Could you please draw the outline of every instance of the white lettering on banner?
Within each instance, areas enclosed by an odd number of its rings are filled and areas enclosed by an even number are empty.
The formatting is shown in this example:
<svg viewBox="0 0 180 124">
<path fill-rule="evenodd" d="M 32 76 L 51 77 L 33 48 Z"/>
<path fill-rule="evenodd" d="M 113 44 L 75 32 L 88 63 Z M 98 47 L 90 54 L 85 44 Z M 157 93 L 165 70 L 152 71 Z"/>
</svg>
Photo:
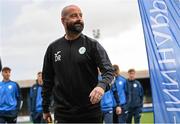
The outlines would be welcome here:
<svg viewBox="0 0 180 124">
<path fill-rule="evenodd" d="M 150 10 L 150 14 L 151 13 L 157 12 L 160 13 L 158 12 L 167 13 L 167 7 L 165 3 L 163 2 L 165 1 L 159 0 L 154 0 L 153 3 L 153 9 Z M 163 5 L 164 7 L 164 9 L 161 8 L 161 9 L 157 6 L 159 5 Z M 157 5 L 157 3 L 158 3 L 158 4 Z"/>
<path fill-rule="evenodd" d="M 169 53 L 171 53 L 173 55 L 174 54 L 174 50 L 171 48 L 166 48 L 168 49 L 164 48 L 166 49 L 160 49 L 159 48 L 158 53 L 163 53 L 163 56 L 161 60 L 158 60 L 158 61 L 160 64 L 165 63 L 163 64 L 174 63 L 172 64 L 176 65 L 175 59 L 173 58 L 167 58 L 166 54 L 167 55 Z M 171 57 L 173 57 L 172 55 Z"/>
<path fill-rule="evenodd" d="M 178 89 L 179 87 L 178 82 L 174 79 L 171 77 L 170 78 L 170 74 L 174 74 L 177 73 L 176 70 L 171 70 L 167 71 L 161 71 L 161 74 L 167 79 L 168 79 L 169 82 L 167 83 L 168 82 L 164 82 L 161 84 L 168 85 L 172 85 L 170 86 L 175 85 Z"/>
<path fill-rule="evenodd" d="M 153 9 L 150 10 L 150 13 L 157 13 L 155 12 L 159 13 L 154 17 L 152 16 L 150 17 L 151 21 L 155 24 L 150 25 L 153 27 L 151 28 L 155 28 L 167 26 L 168 28 L 169 24 L 168 26 L 169 21 L 167 17 L 164 15 L 160 13 L 166 13 L 167 14 L 168 13 L 166 3 L 165 5 L 164 1 L 155 0 L 153 3 Z M 166 20 L 165 22 L 158 22 L 158 18 L 162 18 Z M 158 5 L 160 5 L 164 7 L 163 9 L 158 7 Z"/>
<path fill-rule="evenodd" d="M 172 40 L 170 35 L 160 32 L 158 32 L 154 30 L 153 31 L 153 32 L 155 39 L 156 44 L 158 47 L 166 43 L 167 42 L 171 42 Z M 158 38 L 161 39 L 159 38 L 163 39 L 162 38 L 165 40 L 158 40 Z"/>
<path fill-rule="evenodd" d="M 169 24 L 168 26 L 169 21 L 167 17 L 166 16 L 162 14 L 159 14 L 154 17 L 149 17 L 151 18 L 151 22 L 152 20 L 155 24 L 152 25 L 152 28 L 157 28 L 167 26 L 168 28 Z M 158 21 L 158 17 L 159 19 L 162 18 L 165 20 L 167 21 L 163 23 L 161 22 L 160 24 Z"/>
<path fill-rule="evenodd" d="M 152 0 L 153 2 L 152 8 L 150 10 L 150 16 L 151 26 L 153 34 L 157 49 L 156 48 L 159 57 L 157 57 L 160 69 L 159 73 L 161 74 L 162 78 L 163 81 L 159 82 L 155 82 L 157 83 L 161 83 L 163 87 L 160 87 L 162 92 L 164 93 L 164 97 L 165 101 L 164 102 L 166 109 L 167 112 L 180 112 L 180 100 L 179 96 L 180 92 L 179 86 L 180 82 L 177 81 L 176 62 L 174 50 L 171 44 L 173 41 L 173 40 L 170 33 L 166 32 L 169 30 L 166 30 L 170 27 L 169 24 L 170 21 L 168 17 L 168 11 L 166 3 L 162 0 Z M 174 117 L 176 117 L 175 114 Z"/>
<path fill-rule="evenodd" d="M 180 112 L 180 108 L 176 108 L 170 107 L 172 108 L 167 108 L 167 111 L 174 112 Z"/>
<path fill-rule="evenodd" d="M 179 89 L 170 90 L 168 89 L 163 89 L 164 92 L 173 100 L 175 101 L 167 101 L 164 103 L 171 104 L 180 104 L 180 100 L 176 97 L 171 94 L 174 92 L 179 92 Z M 171 92 L 171 93 L 170 94 L 170 92 Z"/>
</svg>

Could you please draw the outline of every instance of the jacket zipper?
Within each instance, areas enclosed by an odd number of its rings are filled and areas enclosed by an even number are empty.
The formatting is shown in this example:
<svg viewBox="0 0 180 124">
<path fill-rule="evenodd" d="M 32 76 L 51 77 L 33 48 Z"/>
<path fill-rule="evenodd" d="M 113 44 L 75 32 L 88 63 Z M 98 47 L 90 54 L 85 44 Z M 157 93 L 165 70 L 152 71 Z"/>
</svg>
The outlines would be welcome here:
<svg viewBox="0 0 180 124">
<path fill-rule="evenodd" d="M 72 52 L 71 54 L 72 49 L 71 51 L 72 47 L 71 49 L 72 45 L 72 41 L 69 41 L 69 67 L 70 65 L 69 70 L 69 79 L 70 77 L 69 81 L 72 82 L 72 69 L 71 71 L 72 67 L 72 54 L 71 56 Z M 72 90 L 71 88 L 70 90 Z M 71 95 L 71 97 L 72 97 L 72 96 Z"/>
</svg>

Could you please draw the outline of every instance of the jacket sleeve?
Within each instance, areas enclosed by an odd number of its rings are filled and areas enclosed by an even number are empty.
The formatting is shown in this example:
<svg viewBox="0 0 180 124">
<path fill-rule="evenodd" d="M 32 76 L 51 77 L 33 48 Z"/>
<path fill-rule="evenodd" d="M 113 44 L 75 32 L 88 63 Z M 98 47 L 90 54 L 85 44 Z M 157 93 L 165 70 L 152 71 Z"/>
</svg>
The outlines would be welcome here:
<svg viewBox="0 0 180 124">
<path fill-rule="evenodd" d="M 126 103 L 126 107 L 128 107 L 129 97 L 129 84 L 127 79 L 125 82 L 125 91 Z"/>
<path fill-rule="evenodd" d="M 116 86 L 116 85 L 115 81 L 114 84 L 112 86 L 113 95 L 116 102 L 117 106 L 120 106 L 120 101 L 118 93 Z"/>
<path fill-rule="evenodd" d="M 44 113 L 48 113 L 49 112 L 49 108 L 51 101 L 50 96 L 51 98 L 52 92 L 52 91 L 54 84 L 54 71 L 53 67 L 52 52 L 51 46 L 49 46 L 46 52 L 44 59 L 43 67 L 42 76 L 43 80 L 42 93 L 42 99 L 43 99 L 42 103 L 43 111 Z"/>
<path fill-rule="evenodd" d="M 101 77 L 102 75 L 102 80 L 99 81 L 97 86 L 98 86 L 104 89 L 105 90 L 107 86 L 107 85 L 111 83 L 113 79 L 113 72 L 112 65 L 108 56 L 104 48 L 97 42 L 94 43 L 96 43 L 93 49 L 93 54 L 96 64 L 99 67 L 101 74 L 102 72 Z"/>
<path fill-rule="evenodd" d="M 140 87 L 140 96 L 142 107 L 143 105 L 143 103 L 144 91 L 142 86 L 139 81 Z"/>
<path fill-rule="evenodd" d="M 22 99 L 21 90 L 18 84 L 16 82 L 17 89 L 16 94 L 17 104 L 16 109 L 17 107 L 17 111 L 21 111 L 20 110 L 22 106 L 21 102 L 22 104 Z"/>
</svg>

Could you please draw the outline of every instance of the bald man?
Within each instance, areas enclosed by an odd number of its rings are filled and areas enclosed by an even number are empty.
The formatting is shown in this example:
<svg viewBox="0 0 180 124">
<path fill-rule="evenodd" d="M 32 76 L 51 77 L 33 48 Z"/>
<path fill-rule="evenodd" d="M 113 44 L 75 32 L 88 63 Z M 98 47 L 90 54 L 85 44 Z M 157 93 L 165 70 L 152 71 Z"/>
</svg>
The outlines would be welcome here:
<svg viewBox="0 0 180 124">
<path fill-rule="evenodd" d="M 50 96 L 53 95 L 54 101 L 54 112 L 55 123 L 72 123 L 70 122 L 78 123 L 82 122 L 87 123 L 94 123 L 92 122 L 101 123 L 102 121 L 102 115 L 99 102 L 105 90 L 107 85 L 113 80 L 113 71 L 111 63 L 107 54 L 103 47 L 95 40 L 81 33 L 84 27 L 83 16 L 81 10 L 78 6 L 70 5 L 63 8 L 61 15 L 61 21 L 64 27 L 65 31 L 65 35 L 52 43 L 48 47 L 44 58 L 43 73 L 43 88 L 42 92 L 43 104 L 43 115 L 45 120 L 51 120 L 51 116 L 49 112 Z M 99 68 L 102 74 L 102 80 L 98 82 L 98 72 L 97 68 Z"/>
</svg>

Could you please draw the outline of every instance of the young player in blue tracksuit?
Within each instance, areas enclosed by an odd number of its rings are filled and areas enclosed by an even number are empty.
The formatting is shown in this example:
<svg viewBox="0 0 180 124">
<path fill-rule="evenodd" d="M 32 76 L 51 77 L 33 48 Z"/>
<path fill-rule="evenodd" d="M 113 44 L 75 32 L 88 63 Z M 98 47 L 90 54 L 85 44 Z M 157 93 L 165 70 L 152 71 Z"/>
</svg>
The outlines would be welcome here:
<svg viewBox="0 0 180 124">
<path fill-rule="evenodd" d="M 125 123 L 126 121 L 126 93 L 125 88 L 126 90 L 125 86 L 126 88 L 126 79 L 122 76 L 120 74 L 120 70 L 118 65 L 113 65 L 114 71 L 115 81 L 113 85 L 112 86 L 112 90 L 114 94 L 114 99 L 116 102 L 115 101 L 114 116 L 114 122 L 117 123 Z"/>
<path fill-rule="evenodd" d="M 113 93 L 112 90 L 107 90 L 109 91 L 106 91 L 102 97 L 101 102 L 101 108 L 103 115 L 103 119 L 105 123 L 113 123 L 113 108 L 115 107 L 115 103 L 113 102 L 115 102 L 113 97 Z"/>
<path fill-rule="evenodd" d="M 128 77 L 126 89 L 127 91 L 127 106 L 128 114 L 126 122 L 129 123 L 133 122 L 132 121 L 132 117 L 134 116 L 134 122 L 136 123 L 140 123 L 141 114 L 143 106 L 143 88 L 140 83 L 139 81 L 135 80 L 135 71 L 134 69 L 130 69 L 128 72 Z"/>
<path fill-rule="evenodd" d="M 42 98 L 41 94 L 42 90 L 42 82 L 43 84 L 42 77 L 42 72 L 39 72 L 37 75 L 37 77 L 36 84 L 33 85 L 30 90 L 30 111 L 31 111 L 30 115 L 33 122 L 34 123 L 40 123 L 44 122 L 43 118 L 42 105 Z"/>
<path fill-rule="evenodd" d="M 125 123 L 126 121 L 126 113 L 125 115 L 126 107 L 125 109 L 126 101 L 126 96 L 125 92 L 126 80 L 124 77 L 120 76 L 120 71 L 118 65 L 113 65 L 115 79 L 111 86 L 110 90 L 107 91 L 102 98 L 101 103 L 101 107 L 104 115 L 104 119 L 105 123 L 114 123 L 112 122 L 119 123 Z"/>
<path fill-rule="evenodd" d="M 114 81 L 114 79 L 112 82 L 106 90 L 106 92 L 104 94 L 101 99 L 101 104 L 100 102 L 101 106 L 101 110 L 103 114 L 103 119 L 105 123 L 113 123 L 113 110 L 115 103 L 112 90 L 111 91 L 111 86 Z M 98 68 L 98 74 L 99 72 L 98 79 L 98 80 L 102 80 L 101 73 Z"/>
<path fill-rule="evenodd" d="M 17 118 L 19 110 L 20 110 L 21 99 L 21 95 L 19 85 L 15 82 L 10 80 L 10 75 L 11 69 L 8 67 L 4 67 L 2 70 L 3 81 L 1 82 L 0 83 L 0 123 L 16 123 Z"/>
</svg>

